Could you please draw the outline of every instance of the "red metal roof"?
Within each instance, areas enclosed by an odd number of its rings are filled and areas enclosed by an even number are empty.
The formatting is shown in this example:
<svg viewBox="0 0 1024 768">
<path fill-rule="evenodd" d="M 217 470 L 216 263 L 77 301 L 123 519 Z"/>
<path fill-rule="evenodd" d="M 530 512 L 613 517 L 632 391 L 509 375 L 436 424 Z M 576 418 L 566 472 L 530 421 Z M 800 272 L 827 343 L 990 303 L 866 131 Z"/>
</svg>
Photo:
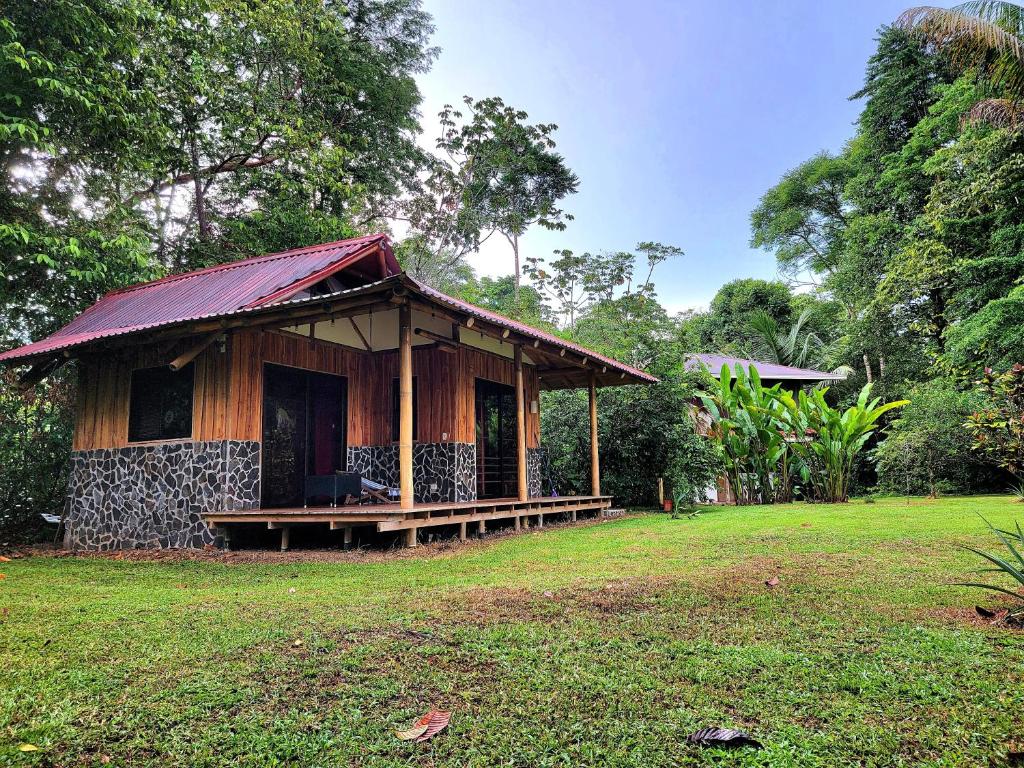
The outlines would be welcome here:
<svg viewBox="0 0 1024 768">
<path fill-rule="evenodd" d="M 218 316 L 241 309 L 287 298 L 285 289 L 299 290 L 311 282 L 343 269 L 378 249 L 384 254 L 384 275 L 379 264 L 371 264 L 372 279 L 398 274 L 400 269 L 385 235 L 374 235 L 306 247 L 239 261 L 169 277 L 111 292 L 64 327 L 46 339 L 0 354 L 0 361 L 12 361 L 66 349 L 103 338 L 155 328 L 180 322 Z"/>
<path fill-rule="evenodd" d="M 423 294 L 441 303 L 481 319 L 509 329 L 525 336 L 550 343 L 634 376 L 644 381 L 652 383 L 658 382 L 657 378 L 639 369 L 607 357 L 555 335 L 447 295 L 413 279 L 405 276 Z"/>
<path fill-rule="evenodd" d="M 111 292 L 59 331 L 43 340 L 0 354 L 0 362 L 12 362 L 65 350 L 102 339 L 189 322 L 270 310 L 284 303 L 293 306 L 383 287 L 395 281 L 422 295 L 425 299 L 518 333 L 573 352 L 641 381 L 653 383 L 659 380 L 641 370 L 599 354 L 557 336 L 455 298 L 434 289 L 402 273 L 385 235 L 370 236 L 292 250 L 177 275 Z M 379 280 L 361 287 L 309 298 L 290 299 L 292 294 L 334 273 L 351 267 L 356 261 L 379 250 L 385 256 L 382 263 L 373 258 L 367 272 L 376 272 Z"/>
</svg>

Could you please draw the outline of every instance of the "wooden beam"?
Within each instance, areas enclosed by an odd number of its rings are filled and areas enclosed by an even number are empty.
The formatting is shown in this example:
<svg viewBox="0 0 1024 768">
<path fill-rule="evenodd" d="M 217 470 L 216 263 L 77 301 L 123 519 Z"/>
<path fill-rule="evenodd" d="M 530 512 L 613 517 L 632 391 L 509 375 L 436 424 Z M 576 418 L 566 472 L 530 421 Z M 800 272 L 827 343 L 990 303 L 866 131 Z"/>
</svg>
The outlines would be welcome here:
<svg viewBox="0 0 1024 768">
<path fill-rule="evenodd" d="M 413 479 L 413 382 L 412 359 L 412 335 L 411 308 L 407 302 L 399 307 L 399 364 L 400 398 L 399 462 L 400 508 L 411 509 L 414 504 Z M 416 546 L 414 538 L 412 546 Z"/>
<path fill-rule="evenodd" d="M 516 343 L 514 350 L 515 387 L 516 403 L 517 453 L 518 468 L 518 497 L 520 501 L 525 501 L 528 497 L 526 434 L 526 405 L 524 385 L 523 356 L 522 346 Z"/>
<path fill-rule="evenodd" d="M 64 356 L 47 359 L 37 363 L 19 378 L 17 382 L 18 389 L 22 392 L 26 392 L 58 369 L 67 362 L 68 358 Z"/>
<path fill-rule="evenodd" d="M 419 336 L 430 339 L 438 343 L 437 345 L 450 347 L 453 351 L 457 351 L 458 347 L 456 342 L 442 335 L 427 329 L 420 328 L 416 328 L 414 332 Z"/>
<path fill-rule="evenodd" d="M 209 335 L 183 353 L 178 356 L 169 363 L 169 368 L 173 371 L 179 371 L 198 356 L 201 353 L 224 334 L 218 331 Z"/>
<path fill-rule="evenodd" d="M 589 386 L 589 401 L 591 448 L 591 477 L 592 495 L 600 496 L 600 479 L 597 410 L 596 393 L 596 375 L 591 371 Z"/>
<path fill-rule="evenodd" d="M 355 317 L 348 317 L 351 326 L 363 345 L 366 351 L 372 351 L 372 348 L 369 342 L 359 328 L 354 318 Z"/>
</svg>

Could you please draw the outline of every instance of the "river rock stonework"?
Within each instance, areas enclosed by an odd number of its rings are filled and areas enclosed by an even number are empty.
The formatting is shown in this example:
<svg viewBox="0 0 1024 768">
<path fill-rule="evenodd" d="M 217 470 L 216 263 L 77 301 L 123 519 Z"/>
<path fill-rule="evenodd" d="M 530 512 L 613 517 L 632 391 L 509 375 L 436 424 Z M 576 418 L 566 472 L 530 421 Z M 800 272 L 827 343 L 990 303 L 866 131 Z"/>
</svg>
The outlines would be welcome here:
<svg viewBox="0 0 1024 768">
<path fill-rule="evenodd" d="M 413 474 L 414 498 L 417 503 L 476 501 L 476 445 L 469 443 L 443 442 L 439 443 L 416 443 L 413 447 Z M 384 445 L 380 446 L 349 446 L 347 455 L 349 471 L 359 472 L 362 476 L 390 487 L 398 487 L 398 445 Z"/>
<path fill-rule="evenodd" d="M 543 470 L 545 455 L 545 448 L 527 448 L 527 483 L 528 495 L 531 497 L 540 497 L 543 493 Z"/>
<path fill-rule="evenodd" d="M 72 454 L 65 520 L 65 545 L 72 549 L 104 550 L 128 548 L 194 548 L 218 544 L 218 538 L 201 518 L 204 513 L 229 509 L 258 508 L 260 444 L 254 441 L 186 441 L 123 448 L 77 451 Z"/>
</svg>

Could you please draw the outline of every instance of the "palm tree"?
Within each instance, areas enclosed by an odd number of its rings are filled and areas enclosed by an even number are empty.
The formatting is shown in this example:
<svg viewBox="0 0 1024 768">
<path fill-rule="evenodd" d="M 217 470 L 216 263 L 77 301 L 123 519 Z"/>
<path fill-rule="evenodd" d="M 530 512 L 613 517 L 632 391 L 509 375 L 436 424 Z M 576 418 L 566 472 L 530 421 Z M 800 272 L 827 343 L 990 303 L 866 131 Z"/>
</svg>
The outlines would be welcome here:
<svg viewBox="0 0 1024 768">
<path fill-rule="evenodd" d="M 991 0 L 973 0 L 948 9 L 925 6 L 908 9 L 896 20 L 897 27 L 922 36 L 929 43 L 948 54 L 954 66 L 964 72 L 974 70 L 987 79 L 995 91 L 1003 97 L 986 99 L 975 105 L 969 116 L 970 121 L 984 121 L 1003 127 L 1020 125 L 1024 120 L 1024 8 L 1014 3 Z"/>
<path fill-rule="evenodd" d="M 810 316 L 810 310 L 804 310 L 789 329 L 782 329 L 775 318 L 763 310 L 757 310 L 751 317 L 748 324 L 754 335 L 754 357 L 765 362 L 771 362 L 792 367 L 805 368 L 819 365 L 825 347 L 824 343 L 816 333 L 802 330 Z"/>
</svg>

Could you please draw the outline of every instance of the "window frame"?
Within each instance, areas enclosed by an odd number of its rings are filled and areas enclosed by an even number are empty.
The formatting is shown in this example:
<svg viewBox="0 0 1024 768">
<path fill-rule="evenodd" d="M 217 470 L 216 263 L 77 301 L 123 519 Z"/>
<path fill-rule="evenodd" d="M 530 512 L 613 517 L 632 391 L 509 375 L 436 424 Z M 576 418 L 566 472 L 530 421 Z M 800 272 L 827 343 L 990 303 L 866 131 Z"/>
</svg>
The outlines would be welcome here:
<svg viewBox="0 0 1024 768">
<path fill-rule="evenodd" d="M 129 376 L 126 427 L 126 445 L 150 445 L 189 441 L 194 440 L 195 428 L 195 361 L 191 361 L 178 371 L 173 371 L 167 366 L 140 366 L 132 369 Z M 134 390 L 137 372 L 165 370 L 170 377 L 187 376 L 191 381 L 189 392 L 190 407 L 188 417 L 188 433 L 181 436 L 154 438 L 144 438 L 132 439 L 132 417 L 134 401 Z"/>
</svg>

